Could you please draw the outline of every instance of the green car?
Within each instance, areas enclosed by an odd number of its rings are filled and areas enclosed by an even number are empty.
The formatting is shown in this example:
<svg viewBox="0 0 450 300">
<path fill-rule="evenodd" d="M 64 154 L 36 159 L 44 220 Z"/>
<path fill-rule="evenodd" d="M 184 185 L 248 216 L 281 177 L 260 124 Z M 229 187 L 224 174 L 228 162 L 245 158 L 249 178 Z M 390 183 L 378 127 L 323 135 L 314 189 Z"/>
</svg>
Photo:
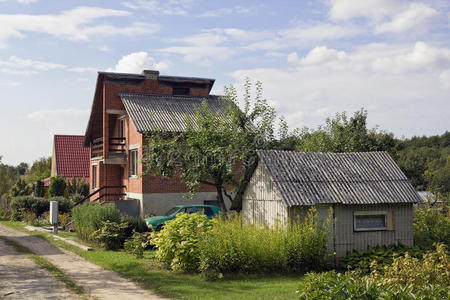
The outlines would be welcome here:
<svg viewBox="0 0 450 300">
<path fill-rule="evenodd" d="M 175 218 L 177 214 L 182 213 L 193 214 L 191 213 L 201 212 L 206 215 L 210 219 L 219 214 L 221 210 L 220 207 L 211 205 L 180 205 L 172 208 L 163 216 L 157 216 L 145 219 L 146 222 L 150 229 L 154 229 L 157 231 L 161 230 L 164 225 L 165 221 L 171 220 Z"/>
</svg>

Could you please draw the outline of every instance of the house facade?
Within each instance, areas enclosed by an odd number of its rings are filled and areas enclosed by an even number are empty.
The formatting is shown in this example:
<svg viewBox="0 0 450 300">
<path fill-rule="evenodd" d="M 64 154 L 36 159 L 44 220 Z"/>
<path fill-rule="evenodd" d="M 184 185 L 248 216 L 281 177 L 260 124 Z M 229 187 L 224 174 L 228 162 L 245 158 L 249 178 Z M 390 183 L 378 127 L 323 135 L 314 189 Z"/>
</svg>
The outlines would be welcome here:
<svg viewBox="0 0 450 300">
<path fill-rule="evenodd" d="M 295 151 L 258 151 L 259 163 L 244 193 L 241 212 L 249 219 L 270 225 L 280 221 L 285 224 L 291 220 L 305 215 L 311 207 L 315 206 L 322 221 L 331 216 L 334 220 L 331 225 L 328 246 L 330 250 L 336 252 L 337 259 L 354 250 L 363 250 L 371 246 L 384 245 L 413 245 L 413 204 L 422 201 L 406 177 L 387 152 L 347 153 L 307 153 Z"/>
<path fill-rule="evenodd" d="M 89 147 L 90 159 L 89 170 L 90 174 L 91 200 L 103 203 L 116 203 L 117 207 L 137 202 L 138 212 L 141 216 L 152 214 L 158 215 L 163 214 L 172 206 L 189 203 L 204 204 L 214 204 L 216 200 L 216 192 L 214 188 L 205 186 L 190 200 L 186 199 L 187 188 L 180 178 L 176 177 L 170 179 L 151 175 L 142 176 L 145 170 L 141 160 L 145 145 L 147 134 L 175 134 L 183 131 L 186 126 L 186 119 L 191 113 L 192 115 L 205 99 L 212 109 L 219 109 L 219 100 L 217 96 L 209 95 L 215 79 L 168 76 L 161 76 L 158 71 L 145 70 L 142 74 L 130 74 L 99 72 L 91 113 L 84 139 L 84 146 Z"/>
</svg>

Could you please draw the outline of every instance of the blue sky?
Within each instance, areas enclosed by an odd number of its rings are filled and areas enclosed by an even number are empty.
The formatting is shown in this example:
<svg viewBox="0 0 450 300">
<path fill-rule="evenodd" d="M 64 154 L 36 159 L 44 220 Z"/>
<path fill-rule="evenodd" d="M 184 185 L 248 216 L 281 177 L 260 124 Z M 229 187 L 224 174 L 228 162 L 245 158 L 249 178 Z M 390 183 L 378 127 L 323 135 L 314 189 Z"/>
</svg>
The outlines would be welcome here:
<svg viewBox="0 0 450 300">
<path fill-rule="evenodd" d="M 16 164 L 22 161 L 29 163 L 42 156 L 51 156 L 52 134 L 84 134 L 93 97 L 97 71 L 139 72 L 143 69 L 159 69 L 163 75 L 197 76 L 217 79 L 213 93 L 222 93 L 224 85 L 232 84 L 239 88 L 245 76 L 262 82 L 265 96 L 287 120 L 291 128 L 323 124 L 325 118 L 342 111 L 353 112 L 363 107 L 368 110 L 370 124 L 403 136 L 440 134 L 450 129 L 450 5 L 448 1 L 340 0 L 306 1 L 233 1 L 169 0 L 77 1 L 16 0 L 0 0 L 0 104 L 2 109 L 0 154 L 3 163 Z"/>
</svg>

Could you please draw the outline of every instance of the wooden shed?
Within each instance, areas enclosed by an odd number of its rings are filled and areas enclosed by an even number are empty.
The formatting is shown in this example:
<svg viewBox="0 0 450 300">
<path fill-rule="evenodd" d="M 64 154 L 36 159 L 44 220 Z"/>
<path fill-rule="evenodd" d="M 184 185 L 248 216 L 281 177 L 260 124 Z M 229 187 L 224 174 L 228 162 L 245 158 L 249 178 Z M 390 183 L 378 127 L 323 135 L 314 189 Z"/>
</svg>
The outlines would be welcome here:
<svg viewBox="0 0 450 300">
<path fill-rule="evenodd" d="M 265 150 L 258 152 L 259 163 L 244 193 L 241 212 L 250 219 L 269 224 L 273 224 L 277 220 L 283 223 L 305 214 L 312 205 L 316 207 L 320 217 L 325 219 L 331 212 L 335 221 L 330 230 L 329 249 L 336 252 L 337 258 L 344 256 L 348 251 L 365 249 L 370 246 L 398 244 L 413 245 L 413 204 L 422 200 L 401 170 L 387 152 L 341 153 L 310 153 L 294 151 L 283 151 Z"/>
</svg>

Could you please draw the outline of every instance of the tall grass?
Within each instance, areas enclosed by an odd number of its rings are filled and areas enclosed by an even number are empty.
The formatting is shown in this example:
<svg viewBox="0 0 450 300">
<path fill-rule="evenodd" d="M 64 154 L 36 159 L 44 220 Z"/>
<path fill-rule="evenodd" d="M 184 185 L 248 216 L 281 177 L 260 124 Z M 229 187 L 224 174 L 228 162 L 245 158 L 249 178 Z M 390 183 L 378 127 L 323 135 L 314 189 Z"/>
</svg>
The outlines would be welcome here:
<svg viewBox="0 0 450 300">
<path fill-rule="evenodd" d="M 200 271 L 207 272 L 233 273 L 238 272 L 250 273 L 261 272 L 279 272 L 302 271 L 322 269 L 328 266 L 329 258 L 327 251 L 328 230 L 330 221 L 320 222 L 316 211 L 312 209 L 303 220 L 290 221 L 287 226 L 278 223 L 273 226 L 268 226 L 263 224 L 247 222 L 243 217 L 236 214 L 227 219 L 221 218 L 212 219 L 212 230 L 199 241 L 200 256 Z"/>
<path fill-rule="evenodd" d="M 112 205 L 104 205 L 102 206 L 98 204 L 85 203 L 85 204 L 75 207 L 72 212 L 72 216 L 74 220 L 75 226 L 76 231 L 79 238 L 86 241 L 93 241 L 92 234 L 102 226 L 102 222 L 107 221 L 115 222 L 116 223 L 120 223 L 120 218 L 119 211 Z"/>
</svg>

